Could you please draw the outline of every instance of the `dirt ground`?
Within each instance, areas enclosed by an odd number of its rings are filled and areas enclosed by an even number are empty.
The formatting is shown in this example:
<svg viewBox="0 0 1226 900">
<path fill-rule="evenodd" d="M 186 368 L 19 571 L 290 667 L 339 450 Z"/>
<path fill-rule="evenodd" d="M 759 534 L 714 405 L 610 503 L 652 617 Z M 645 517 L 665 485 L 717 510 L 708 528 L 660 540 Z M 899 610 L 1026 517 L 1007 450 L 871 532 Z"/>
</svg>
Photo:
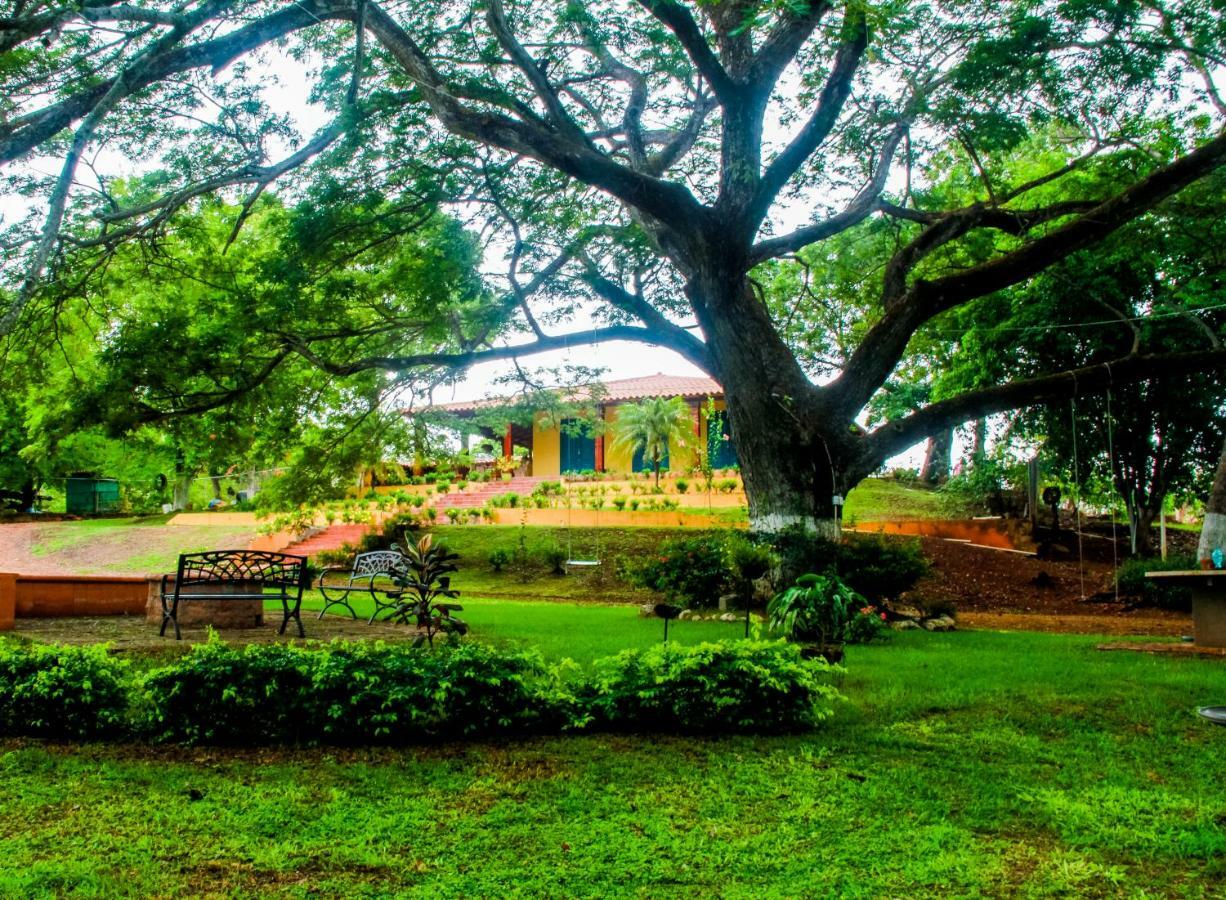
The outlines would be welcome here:
<svg viewBox="0 0 1226 900">
<path fill-rule="evenodd" d="M 32 575 L 86 574 L 135 575 L 173 571 L 178 555 L 183 552 L 247 546 L 254 536 L 251 528 L 230 526 L 171 526 L 161 518 L 129 524 L 132 520 L 96 520 L 72 522 L 19 522 L 0 525 L 0 570 Z"/>
<path fill-rule="evenodd" d="M 912 593 L 916 599 L 953 601 L 960 613 L 979 612 L 1076 616 L 1105 616 L 1161 620 L 1169 618 L 1187 618 L 1181 614 L 1149 608 L 1132 609 L 1126 601 L 1115 603 L 1111 563 L 1091 560 L 1044 560 L 1022 554 L 949 542 L 936 538 L 923 538 L 923 551 L 932 563 L 932 571 L 917 586 Z"/>
<path fill-rule="evenodd" d="M 159 637 L 157 627 L 141 616 L 108 616 L 104 617 L 64 617 L 41 619 L 17 619 L 16 630 L 10 633 L 17 637 L 45 643 L 76 644 L 110 643 L 116 652 L 143 651 L 184 652 L 193 644 L 208 640 L 205 628 L 183 628 L 181 641 L 176 641 L 171 632 L 165 637 Z M 402 642 L 412 640 L 417 634 L 416 629 L 385 622 L 372 623 L 343 616 L 326 615 L 321 621 L 315 614 L 304 614 L 303 621 L 308 640 L 329 641 L 333 639 Z M 258 628 L 226 628 L 222 633 L 227 643 L 234 645 L 257 643 L 286 642 L 297 638 L 296 628 L 291 624 L 285 635 L 279 635 L 280 614 L 268 613 L 265 626 Z"/>
</svg>

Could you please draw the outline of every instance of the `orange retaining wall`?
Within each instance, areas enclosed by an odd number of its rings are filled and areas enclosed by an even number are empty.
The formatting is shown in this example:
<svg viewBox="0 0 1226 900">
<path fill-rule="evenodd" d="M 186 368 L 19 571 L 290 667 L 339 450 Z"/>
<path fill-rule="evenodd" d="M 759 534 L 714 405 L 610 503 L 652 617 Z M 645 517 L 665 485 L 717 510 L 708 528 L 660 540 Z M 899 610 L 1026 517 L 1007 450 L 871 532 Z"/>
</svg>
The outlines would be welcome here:
<svg viewBox="0 0 1226 900">
<path fill-rule="evenodd" d="M 12 630 L 14 618 L 36 618 L 73 616 L 144 615 L 150 580 L 144 577 L 80 576 L 31 576 L 0 573 L 0 630 Z"/>
</svg>

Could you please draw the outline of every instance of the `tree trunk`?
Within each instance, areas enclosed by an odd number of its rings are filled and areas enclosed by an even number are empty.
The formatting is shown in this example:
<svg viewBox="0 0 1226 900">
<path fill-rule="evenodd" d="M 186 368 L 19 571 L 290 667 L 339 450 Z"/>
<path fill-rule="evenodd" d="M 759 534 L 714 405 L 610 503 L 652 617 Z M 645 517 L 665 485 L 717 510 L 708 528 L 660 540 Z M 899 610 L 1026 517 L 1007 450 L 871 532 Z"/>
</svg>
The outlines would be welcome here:
<svg viewBox="0 0 1226 900">
<path fill-rule="evenodd" d="M 742 276 L 713 269 L 688 286 L 709 346 L 716 376 L 723 387 L 739 465 L 748 501 L 751 530 L 772 534 L 795 526 L 831 539 L 837 538 L 839 528 L 832 496 L 843 492 L 842 483 L 847 461 L 853 458 L 855 440 L 850 422 L 840 422 L 818 406 L 815 390 L 775 331 L 767 313 Z"/>
<path fill-rule="evenodd" d="M 21 485 L 20 492 L 20 510 L 23 512 L 33 509 L 37 500 L 39 485 L 33 478 L 29 478 Z"/>
<path fill-rule="evenodd" d="M 973 426 L 973 440 L 971 452 L 971 459 L 972 465 L 976 465 L 986 458 L 987 452 L 987 419 L 981 418 L 974 421 Z"/>
<path fill-rule="evenodd" d="M 1224 444 L 1207 504 L 1198 547 L 1197 558 L 1201 566 L 1212 565 L 1209 561 L 1214 550 L 1220 549 L 1226 554 L 1226 444 Z"/>
<path fill-rule="evenodd" d="M 953 429 L 946 429 L 928 440 L 924 461 L 920 473 L 920 480 L 934 486 L 945 482 L 950 476 L 953 439 Z"/>
</svg>

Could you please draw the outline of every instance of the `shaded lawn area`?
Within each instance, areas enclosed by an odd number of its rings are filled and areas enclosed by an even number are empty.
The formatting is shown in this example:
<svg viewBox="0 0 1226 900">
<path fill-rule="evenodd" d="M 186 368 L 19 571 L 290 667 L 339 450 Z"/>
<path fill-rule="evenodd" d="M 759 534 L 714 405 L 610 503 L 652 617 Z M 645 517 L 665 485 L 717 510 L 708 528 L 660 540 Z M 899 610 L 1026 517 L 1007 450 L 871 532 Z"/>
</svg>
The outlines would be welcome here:
<svg viewBox="0 0 1226 900">
<path fill-rule="evenodd" d="M 0 744 L 0 895 L 155 894 L 417 896 L 534 895 L 658 896 L 1107 895 L 1217 896 L 1226 872 L 1226 798 L 1221 781 L 1226 731 L 1201 722 L 1191 712 L 1196 703 L 1226 702 L 1226 667 L 1215 661 L 1097 653 L 1093 637 L 962 632 L 946 635 L 902 633 L 889 644 L 850 649 L 845 704 L 828 728 L 808 736 L 717 739 L 598 735 L 388 750 L 305 749 L 288 751 Z M 561 606 L 536 611 L 474 603 L 471 614 L 494 639 L 536 643 L 544 626 L 567 624 Z M 604 638 L 602 655 L 638 639 L 607 607 L 583 607 L 572 623 Z M 588 654 L 596 637 L 571 647 Z"/>
</svg>

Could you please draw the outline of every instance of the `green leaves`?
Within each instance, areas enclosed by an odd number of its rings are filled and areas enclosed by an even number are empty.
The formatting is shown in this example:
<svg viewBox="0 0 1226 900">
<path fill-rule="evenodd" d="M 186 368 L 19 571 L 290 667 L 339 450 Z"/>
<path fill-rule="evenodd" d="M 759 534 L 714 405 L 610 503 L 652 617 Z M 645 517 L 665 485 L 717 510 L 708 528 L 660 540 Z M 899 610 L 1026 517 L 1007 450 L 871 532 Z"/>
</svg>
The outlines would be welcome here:
<svg viewBox="0 0 1226 900">
<path fill-rule="evenodd" d="M 829 718 L 840 695 L 831 683 L 842 670 L 821 660 L 803 660 L 798 647 L 782 642 L 732 641 L 685 646 L 665 644 L 642 651 L 628 651 L 597 664 L 596 678 L 585 694 L 600 724 L 617 730 L 683 732 L 783 733 L 810 730 Z"/>
</svg>

